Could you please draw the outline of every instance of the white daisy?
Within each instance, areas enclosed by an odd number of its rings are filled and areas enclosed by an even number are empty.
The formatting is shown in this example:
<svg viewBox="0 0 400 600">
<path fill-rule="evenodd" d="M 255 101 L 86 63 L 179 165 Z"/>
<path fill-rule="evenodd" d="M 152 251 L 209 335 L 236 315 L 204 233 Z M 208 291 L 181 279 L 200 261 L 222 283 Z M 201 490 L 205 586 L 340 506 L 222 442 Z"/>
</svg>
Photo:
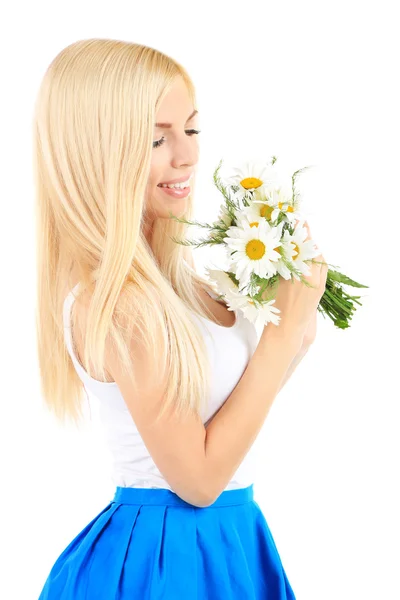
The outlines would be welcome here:
<svg viewBox="0 0 400 600">
<path fill-rule="evenodd" d="M 213 222 L 213 225 L 221 226 L 221 224 L 226 226 L 229 227 L 232 223 L 232 218 L 227 208 L 225 203 L 221 203 L 220 210 L 216 221 Z"/>
<path fill-rule="evenodd" d="M 280 211 L 278 206 L 279 202 L 278 192 L 274 189 L 270 189 L 267 193 L 267 197 L 259 200 L 249 200 L 249 206 L 245 206 L 238 212 L 237 223 L 241 225 L 243 224 L 243 220 L 250 225 L 258 224 L 262 220 L 267 220 L 271 226 L 275 222 L 279 215 Z"/>
<path fill-rule="evenodd" d="M 270 189 L 268 192 L 267 198 L 263 199 L 258 198 L 253 200 L 253 204 L 260 205 L 260 214 L 265 216 L 273 224 L 278 218 L 281 213 L 283 216 L 283 221 L 291 223 L 296 219 L 300 219 L 301 215 L 299 211 L 299 206 L 300 202 L 297 196 L 293 202 L 292 198 L 292 194 L 287 185 L 284 184 Z"/>
<path fill-rule="evenodd" d="M 230 290 L 235 292 L 239 289 L 225 271 L 217 269 L 212 269 L 206 266 L 205 270 L 208 277 L 212 280 L 217 283 L 218 291 L 222 294 L 227 294 Z"/>
<path fill-rule="evenodd" d="M 278 325 L 281 318 L 276 313 L 280 313 L 279 309 L 273 306 L 275 299 L 262 303 L 257 307 L 251 297 L 239 291 L 239 289 L 226 273 L 220 270 L 212 269 L 206 269 L 210 278 L 217 283 L 219 292 L 225 296 L 229 310 L 241 310 L 246 318 L 257 327 L 265 325 L 269 322 Z"/>
<path fill-rule="evenodd" d="M 240 283 L 241 287 L 249 283 L 251 274 L 254 273 L 263 278 L 269 278 L 277 272 L 277 262 L 280 257 L 279 247 L 281 246 L 280 240 L 282 233 L 282 223 L 277 227 L 271 227 L 267 221 L 260 221 L 257 225 L 253 226 L 244 222 L 242 227 L 232 227 L 227 230 L 224 241 L 228 248 L 235 252 L 231 253 L 230 257 L 231 261 L 230 268 L 235 274 Z"/>
<path fill-rule="evenodd" d="M 266 325 L 269 321 L 278 326 L 280 318 L 277 314 L 281 312 L 277 307 L 271 306 L 275 303 L 275 299 L 268 301 L 262 302 L 257 306 L 250 296 L 238 293 L 228 289 L 226 296 L 230 305 L 242 311 L 246 319 L 255 324 L 256 327 Z"/>
<path fill-rule="evenodd" d="M 254 323 L 257 328 L 260 324 L 264 326 L 271 322 L 275 325 L 279 325 L 280 318 L 277 314 L 281 311 L 276 307 L 271 305 L 275 303 L 275 299 L 263 303 L 258 309 L 257 309 L 252 301 L 251 306 L 244 312 L 245 316 Z"/>
<path fill-rule="evenodd" d="M 284 263 L 282 260 L 282 256 L 288 261 L 292 261 L 293 257 L 295 257 L 298 252 L 296 243 L 292 241 L 292 237 L 287 229 L 285 231 L 283 236 L 281 239 L 281 246 L 280 251 L 281 257 L 277 264 L 277 271 L 283 278 L 287 280 L 291 278 L 292 273 Z"/>
<path fill-rule="evenodd" d="M 252 198 L 253 192 L 261 193 L 265 195 L 266 190 L 277 182 L 277 176 L 273 166 L 263 164 L 257 161 L 246 161 L 239 167 L 231 167 L 234 174 L 224 179 L 229 186 L 236 186 L 240 189 L 231 192 L 242 202 L 244 198 L 248 200 Z"/>
<path fill-rule="evenodd" d="M 244 220 L 248 225 L 253 226 L 258 225 L 260 221 L 264 221 L 265 220 L 270 221 L 271 214 L 273 210 L 274 210 L 272 206 L 269 206 L 265 203 L 250 201 L 249 206 L 245 206 L 238 212 L 237 219 L 237 224 L 242 227 Z"/>
<path fill-rule="evenodd" d="M 310 273 L 310 267 L 303 261 L 311 259 L 319 255 L 320 253 L 313 240 L 305 240 L 308 234 L 307 228 L 300 224 L 298 224 L 292 236 L 286 230 L 283 239 L 285 241 L 290 241 L 294 246 L 291 259 L 296 269 L 300 271 L 303 275 L 308 276 Z M 300 277 L 293 273 L 294 278 L 300 281 Z"/>
</svg>

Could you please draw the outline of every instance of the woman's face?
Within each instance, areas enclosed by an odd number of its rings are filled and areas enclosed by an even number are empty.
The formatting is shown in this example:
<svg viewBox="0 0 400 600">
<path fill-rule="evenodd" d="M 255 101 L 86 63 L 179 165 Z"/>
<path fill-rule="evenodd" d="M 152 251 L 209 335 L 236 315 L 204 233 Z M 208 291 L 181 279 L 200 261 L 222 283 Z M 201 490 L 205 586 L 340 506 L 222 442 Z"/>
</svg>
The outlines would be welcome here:
<svg viewBox="0 0 400 600">
<path fill-rule="evenodd" d="M 194 175 L 194 170 L 198 161 L 199 151 L 198 136 L 193 130 L 198 131 L 198 114 L 193 115 L 194 108 L 183 80 L 179 77 L 173 87 L 164 99 L 157 112 L 154 130 L 152 157 L 150 174 L 146 190 L 146 213 L 147 227 L 149 231 L 155 218 L 170 218 L 169 211 L 178 217 L 184 213 L 190 192 L 190 188 L 183 190 L 175 190 L 166 191 L 159 185 L 175 179 L 181 179 L 185 180 Z M 189 187 L 193 180 L 189 180 Z"/>
</svg>

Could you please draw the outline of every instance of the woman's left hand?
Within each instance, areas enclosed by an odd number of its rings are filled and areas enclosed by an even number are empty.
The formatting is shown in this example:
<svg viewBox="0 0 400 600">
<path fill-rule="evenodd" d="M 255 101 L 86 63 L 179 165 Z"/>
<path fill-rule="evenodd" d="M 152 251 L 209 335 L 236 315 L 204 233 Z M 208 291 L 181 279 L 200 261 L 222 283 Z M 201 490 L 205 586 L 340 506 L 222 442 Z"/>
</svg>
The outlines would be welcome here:
<svg viewBox="0 0 400 600">
<path fill-rule="evenodd" d="M 318 310 L 316 310 L 309 322 L 307 329 L 303 338 L 302 348 L 306 348 L 308 349 L 315 340 L 316 336 L 317 328 L 317 318 Z"/>
</svg>

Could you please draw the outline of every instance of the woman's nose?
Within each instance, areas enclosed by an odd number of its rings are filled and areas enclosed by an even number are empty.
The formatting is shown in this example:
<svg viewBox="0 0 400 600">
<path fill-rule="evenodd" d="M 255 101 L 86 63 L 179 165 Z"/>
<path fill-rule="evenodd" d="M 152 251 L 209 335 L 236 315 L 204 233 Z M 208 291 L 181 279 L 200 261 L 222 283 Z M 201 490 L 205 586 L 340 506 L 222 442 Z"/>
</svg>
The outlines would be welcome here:
<svg viewBox="0 0 400 600">
<path fill-rule="evenodd" d="M 182 141 L 181 140 L 177 141 L 174 147 L 173 158 L 174 163 L 178 166 L 189 165 L 195 165 L 198 161 L 199 155 L 199 151 L 198 144 L 190 137 L 186 137 L 186 140 Z"/>
</svg>

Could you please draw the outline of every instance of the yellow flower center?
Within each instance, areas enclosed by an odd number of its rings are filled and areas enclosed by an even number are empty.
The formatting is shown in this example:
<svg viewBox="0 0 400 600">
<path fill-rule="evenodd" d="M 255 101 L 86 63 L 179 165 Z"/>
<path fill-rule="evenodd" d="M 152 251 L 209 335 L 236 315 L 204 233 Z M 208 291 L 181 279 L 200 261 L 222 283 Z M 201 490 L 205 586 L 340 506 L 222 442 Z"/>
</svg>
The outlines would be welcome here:
<svg viewBox="0 0 400 600">
<path fill-rule="evenodd" d="M 273 209 L 274 208 L 266 204 L 262 204 L 264 205 L 261 205 L 260 214 L 262 217 L 268 219 L 266 220 L 270 220 Z"/>
<path fill-rule="evenodd" d="M 298 245 L 293 242 L 292 242 L 295 246 L 295 248 L 293 250 L 297 253 L 294 255 L 292 255 L 292 259 L 296 258 L 296 257 L 299 253 L 299 249 Z"/>
<path fill-rule="evenodd" d="M 260 179 L 253 177 L 249 177 L 240 181 L 240 183 L 245 189 L 249 189 L 256 188 L 260 187 L 263 183 Z"/>
<path fill-rule="evenodd" d="M 294 210 L 293 206 L 289 205 L 285 211 L 286 212 L 294 212 Z M 278 204 L 279 210 L 283 211 L 282 210 L 282 208 L 284 204 L 283 202 L 279 202 Z"/>
<path fill-rule="evenodd" d="M 252 260 L 258 260 L 264 256 L 265 252 L 265 244 L 261 240 L 257 239 L 253 239 L 248 242 L 246 246 L 246 256 Z"/>
<path fill-rule="evenodd" d="M 250 227 L 258 227 L 258 222 L 252 222 L 248 225 L 250 225 Z"/>
</svg>

